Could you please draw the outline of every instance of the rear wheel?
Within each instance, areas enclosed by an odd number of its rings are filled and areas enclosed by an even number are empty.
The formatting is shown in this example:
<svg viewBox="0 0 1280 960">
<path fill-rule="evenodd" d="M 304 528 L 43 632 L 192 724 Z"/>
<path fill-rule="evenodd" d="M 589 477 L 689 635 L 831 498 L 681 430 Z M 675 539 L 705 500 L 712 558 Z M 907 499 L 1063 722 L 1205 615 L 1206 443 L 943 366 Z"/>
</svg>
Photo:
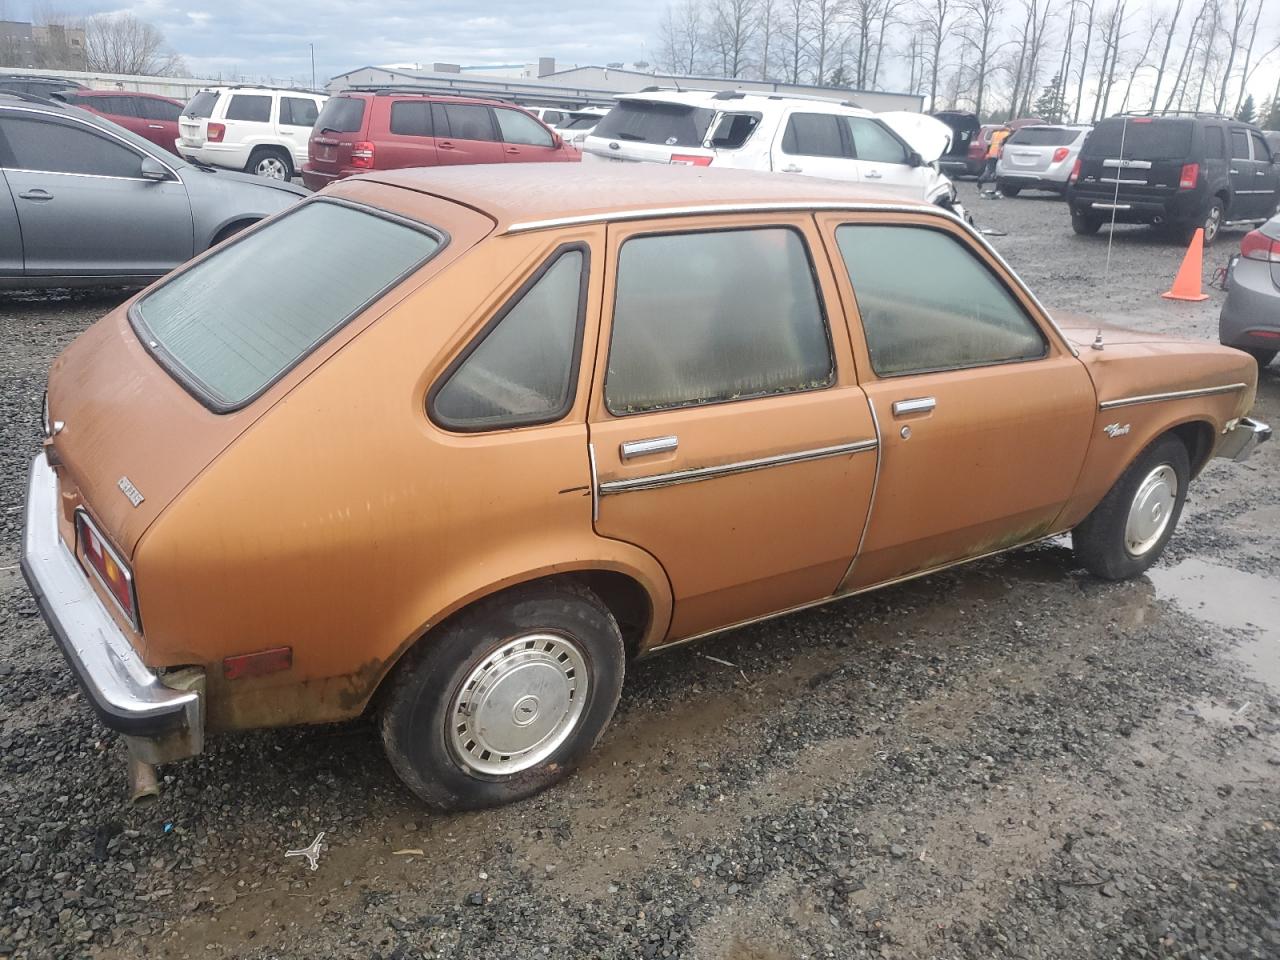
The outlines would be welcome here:
<svg viewBox="0 0 1280 960">
<path fill-rule="evenodd" d="M 1176 436 L 1165 435 L 1154 442 L 1137 457 L 1093 511 L 1072 532 L 1073 549 L 1079 562 L 1094 575 L 1109 580 L 1127 579 L 1140 575 L 1158 559 L 1174 531 L 1184 503 L 1190 476 L 1190 463 L 1186 447 Z"/>
<path fill-rule="evenodd" d="M 293 174 L 291 161 L 287 152 L 282 149 L 273 147 L 256 149 L 247 166 L 246 171 L 266 178 L 289 181 Z"/>
<path fill-rule="evenodd" d="M 398 667 L 383 706 L 380 727 L 388 760 L 405 784 L 425 803 L 443 810 L 477 809 L 525 798 L 558 782 L 587 755 L 608 725 L 620 696 L 624 667 L 624 645 L 614 617 L 594 593 L 569 582 L 520 587 L 483 602 L 459 615 L 413 650 Z"/>
<path fill-rule="evenodd" d="M 1077 235 L 1088 236 L 1096 235 L 1100 228 L 1103 221 L 1099 217 L 1072 211 L 1071 220 L 1073 230 Z"/>
<path fill-rule="evenodd" d="M 1022 189 L 1021 185 L 1017 185 L 1005 183 L 1000 183 L 998 187 L 999 192 L 1005 196 L 1013 198 L 1018 196 Z"/>
<path fill-rule="evenodd" d="M 1256 360 L 1260 368 L 1268 366 L 1275 358 L 1277 354 L 1278 350 L 1247 347 L 1242 349 Z"/>
<path fill-rule="evenodd" d="M 1201 222 L 1185 225 L 1183 232 L 1185 241 L 1190 242 L 1198 228 L 1204 228 L 1204 244 L 1208 246 L 1214 242 L 1220 234 L 1225 217 L 1225 205 L 1221 197 L 1215 196 L 1211 199 Z"/>
</svg>

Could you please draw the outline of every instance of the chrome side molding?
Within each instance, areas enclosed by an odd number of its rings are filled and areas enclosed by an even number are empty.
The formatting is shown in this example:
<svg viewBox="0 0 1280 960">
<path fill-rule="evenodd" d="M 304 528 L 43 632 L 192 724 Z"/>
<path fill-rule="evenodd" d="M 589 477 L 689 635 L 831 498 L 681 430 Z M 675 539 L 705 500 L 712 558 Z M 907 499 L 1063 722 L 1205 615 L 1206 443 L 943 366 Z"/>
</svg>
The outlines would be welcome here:
<svg viewBox="0 0 1280 960">
<path fill-rule="evenodd" d="M 1136 396 L 1121 398 L 1099 402 L 1099 410 L 1105 410 L 1132 405 L 1216 395 L 1234 392 L 1247 388 L 1247 384 L 1240 382 L 1219 386 Z"/>
<path fill-rule="evenodd" d="M 878 449 L 878 442 L 875 438 L 854 442 L 778 455 L 699 468 L 681 470 L 632 478 L 606 481 L 599 484 L 599 494 L 603 496 L 689 483 L 796 463 L 822 459 Z"/>
</svg>

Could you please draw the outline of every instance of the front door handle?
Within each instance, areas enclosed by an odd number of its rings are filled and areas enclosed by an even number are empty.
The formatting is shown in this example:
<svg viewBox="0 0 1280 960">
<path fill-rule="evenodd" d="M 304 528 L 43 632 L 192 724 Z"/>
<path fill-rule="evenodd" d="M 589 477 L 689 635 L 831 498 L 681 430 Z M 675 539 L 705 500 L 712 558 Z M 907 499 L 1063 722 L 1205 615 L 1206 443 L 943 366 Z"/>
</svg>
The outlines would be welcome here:
<svg viewBox="0 0 1280 960">
<path fill-rule="evenodd" d="M 164 129 L 163 125 L 159 124 L 148 124 L 148 128 L 151 129 L 160 130 Z"/>
<path fill-rule="evenodd" d="M 440 149 L 450 150 L 454 149 L 454 144 L 449 141 L 438 141 L 436 146 Z"/>
<path fill-rule="evenodd" d="M 912 414 L 929 412 L 936 408 L 936 399 L 932 397 L 923 397 L 903 400 L 894 402 L 892 409 L 894 416 L 904 416 Z"/>
<path fill-rule="evenodd" d="M 794 164 L 790 164 L 782 168 L 782 172 L 793 173 L 802 173 L 802 168 Z"/>
<path fill-rule="evenodd" d="M 508 154 L 517 154 L 517 156 L 520 152 L 519 147 L 509 146 L 505 149 Z"/>
<path fill-rule="evenodd" d="M 644 456 L 677 451 L 678 445 L 678 438 L 674 436 L 659 437 L 625 442 L 621 444 L 620 451 L 621 458 L 625 461 Z"/>
<path fill-rule="evenodd" d="M 43 188 L 34 188 L 19 194 L 20 198 L 28 200 L 44 202 L 53 199 L 53 195 Z"/>
<path fill-rule="evenodd" d="M 1229 169 L 1229 173 L 1233 175 L 1237 175 L 1239 174 L 1239 170 L 1232 168 L 1233 169 Z"/>
<path fill-rule="evenodd" d="M 865 176 L 868 179 L 881 179 L 882 175 L 880 172 L 873 170 L 866 172 Z"/>
</svg>

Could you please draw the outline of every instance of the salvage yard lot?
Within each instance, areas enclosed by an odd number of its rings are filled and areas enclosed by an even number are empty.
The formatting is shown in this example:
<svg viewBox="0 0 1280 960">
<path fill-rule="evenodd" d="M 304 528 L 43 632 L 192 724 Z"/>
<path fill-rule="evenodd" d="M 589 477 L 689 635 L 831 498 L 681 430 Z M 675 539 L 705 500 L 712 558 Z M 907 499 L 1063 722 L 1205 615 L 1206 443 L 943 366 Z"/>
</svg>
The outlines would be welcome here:
<svg viewBox="0 0 1280 960">
<path fill-rule="evenodd" d="M 0 484 L 0 956 L 31 957 L 182 957 L 686 957 L 701 960 L 789 960 L 802 957 L 1280 956 L 1280 442 L 1266 445 L 1244 465 L 1212 464 L 1192 489 L 1180 528 L 1159 566 L 1138 581 L 1109 584 L 1088 577 L 1059 540 L 832 606 L 763 624 L 632 666 L 615 723 L 580 772 L 563 785 L 519 806 L 450 818 L 426 813 L 392 775 L 370 723 L 218 738 L 202 758 L 166 767 L 162 798 L 138 809 L 123 804 L 123 747 L 93 720 L 16 571 L 26 464 L 37 444 L 45 368 L 61 347 L 120 299 L 119 294 L 0 298 Z M 1221 292 L 1200 305 L 1161 301 L 1184 251 L 1145 228 L 1119 228 L 1105 285 L 1106 236 L 1073 236 L 1064 204 L 1045 197 L 982 201 L 966 183 L 961 196 L 996 245 L 1050 309 L 1088 311 L 1109 322 L 1214 339 Z M 1280 366 L 1262 373 L 1256 415 L 1280 420 Z M 323 833 L 318 871 L 283 853 Z M 1231 231 L 1210 251 L 1206 279 L 1240 241 Z"/>
</svg>

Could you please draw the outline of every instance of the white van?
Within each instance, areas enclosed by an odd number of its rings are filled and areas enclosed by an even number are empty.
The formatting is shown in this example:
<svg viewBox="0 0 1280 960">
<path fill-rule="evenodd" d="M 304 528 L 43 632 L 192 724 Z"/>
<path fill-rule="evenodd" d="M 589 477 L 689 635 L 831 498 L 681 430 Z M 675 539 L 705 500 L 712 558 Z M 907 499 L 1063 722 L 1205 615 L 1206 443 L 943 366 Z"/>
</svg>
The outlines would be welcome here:
<svg viewBox="0 0 1280 960">
<path fill-rule="evenodd" d="M 289 180 L 299 172 L 307 159 L 310 134 L 320 109 L 328 98 L 321 94 L 295 90 L 237 86 L 202 90 L 191 99 L 179 117 L 179 137 L 175 144 L 178 153 L 187 160 L 252 173 L 269 178 Z"/>
<path fill-rule="evenodd" d="M 880 185 L 899 195 L 956 210 L 963 217 L 952 182 L 935 165 L 950 143 L 950 127 L 924 114 L 876 114 L 849 104 L 825 99 L 728 91 L 679 91 L 656 89 L 618 96 L 616 106 L 597 124 L 582 145 L 584 162 L 651 162 L 773 171 Z"/>
</svg>

